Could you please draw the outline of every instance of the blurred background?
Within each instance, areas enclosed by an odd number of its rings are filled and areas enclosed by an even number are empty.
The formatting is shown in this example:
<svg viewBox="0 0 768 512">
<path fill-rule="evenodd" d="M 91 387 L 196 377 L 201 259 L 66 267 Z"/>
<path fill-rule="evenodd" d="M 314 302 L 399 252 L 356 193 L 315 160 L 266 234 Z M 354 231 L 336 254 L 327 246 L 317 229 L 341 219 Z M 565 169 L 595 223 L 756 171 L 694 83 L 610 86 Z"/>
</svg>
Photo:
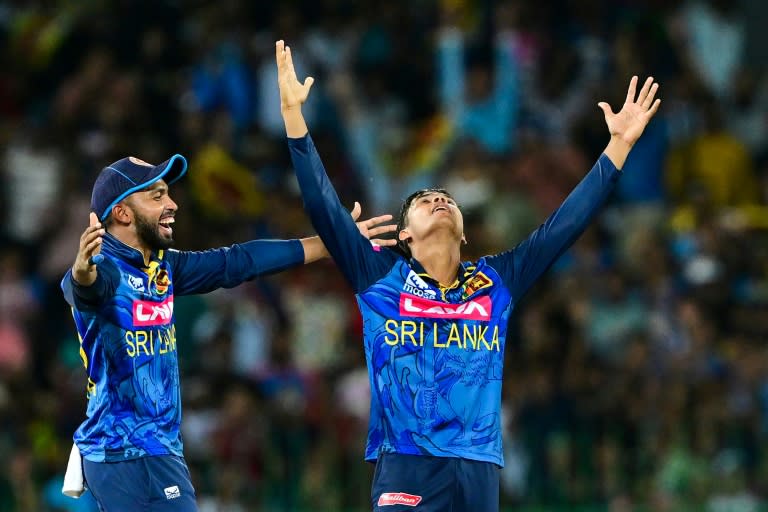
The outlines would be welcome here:
<svg viewBox="0 0 768 512">
<path fill-rule="evenodd" d="M 631 75 L 654 76 L 661 84 L 662 107 L 631 154 L 622 179 L 602 215 L 518 307 L 507 338 L 504 394 L 505 466 L 501 476 L 504 511 L 676 511 L 749 512 L 768 509 L 768 85 L 766 81 L 768 4 L 757 0 L 547 0 L 469 1 L 331 0 L 264 2 L 105 1 L 0 1 L 0 493 L 0 511 L 95 511 L 90 495 L 76 501 L 59 494 L 72 434 L 84 417 L 86 381 L 72 319 L 58 287 L 86 226 L 92 182 L 102 166 L 130 154 L 157 164 L 179 151 L 191 162 L 189 176 L 170 190 L 180 209 L 175 228 L 178 249 L 202 249 L 257 238 L 290 238 L 311 235 L 284 141 L 274 63 L 274 40 L 284 38 L 294 51 L 299 76 L 317 78 L 305 111 L 314 139 L 345 205 L 361 200 L 365 215 L 394 213 L 409 191 L 427 184 L 445 185 L 461 203 L 465 217 L 468 259 L 512 247 L 547 217 L 592 165 L 609 139 L 597 101 L 606 100 L 619 111 Z M 359 315 L 350 289 L 329 261 L 207 295 L 176 299 L 176 321 L 183 390 L 185 451 L 203 511 L 368 511 L 372 466 L 362 461 L 369 400 Z"/>
</svg>

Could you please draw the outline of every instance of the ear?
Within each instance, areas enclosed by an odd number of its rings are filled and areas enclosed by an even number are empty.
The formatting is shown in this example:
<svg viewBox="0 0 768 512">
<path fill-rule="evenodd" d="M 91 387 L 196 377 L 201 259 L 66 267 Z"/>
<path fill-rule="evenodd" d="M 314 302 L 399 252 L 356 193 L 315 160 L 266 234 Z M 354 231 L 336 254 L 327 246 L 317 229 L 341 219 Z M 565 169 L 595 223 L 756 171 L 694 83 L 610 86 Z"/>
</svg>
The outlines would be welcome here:
<svg viewBox="0 0 768 512">
<path fill-rule="evenodd" d="M 122 201 L 113 207 L 112 212 L 112 217 L 118 222 L 124 224 L 130 224 L 132 220 L 132 212 Z"/>
<path fill-rule="evenodd" d="M 468 243 L 468 242 L 465 235 L 463 233 L 461 237 L 461 242 L 463 245 L 467 245 Z"/>
<path fill-rule="evenodd" d="M 398 234 L 398 239 L 407 243 L 411 238 L 410 234 L 407 228 L 403 228 Z"/>
</svg>

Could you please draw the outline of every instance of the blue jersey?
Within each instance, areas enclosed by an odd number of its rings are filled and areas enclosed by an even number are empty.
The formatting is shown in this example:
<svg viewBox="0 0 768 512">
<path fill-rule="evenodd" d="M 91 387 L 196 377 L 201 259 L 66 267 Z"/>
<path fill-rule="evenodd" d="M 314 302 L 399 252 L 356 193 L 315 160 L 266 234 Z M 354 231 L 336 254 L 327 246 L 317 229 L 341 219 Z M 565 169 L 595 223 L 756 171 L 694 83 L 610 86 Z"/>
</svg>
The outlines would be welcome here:
<svg viewBox="0 0 768 512">
<path fill-rule="evenodd" d="M 205 293 L 221 287 L 229 288 L 262 274 L 278 271 L 304 262 L 304 252 L 300 241 L 254 241 L 202 252 L 161 250 L 153 254 L 147 267 L 140 252 L 105 233 L 101 252 L 106 258 L 98 266 L 97 280 L 92 286 L 84 287 L 77 284 L 69 271 L 62 280 L 63 295 L 71 306 L 80 342 L 80 355 L 85 365 L 88 379 L 87 392 L 88 397 L 87 418 L 76 431 L 74 439 L 84 457 L 95 462 L 111 462 L 156 455 L 182 455 L 182 441 L 180 436 L 181 408 L 176 330 L 174 324 L 174 297 L 189 294 Z"/>
<path fill-rule="evenodd" d="M 381 452 L 463 458 L 503 465 L 500 413 L 504 354 L 508 316 L 531 285 L 579 236 L 607 198 L 620 173 L 604 154 L 556 212 L 524 241 L 510 251 L 461 264 L 456 282 L 445 288 L 427 274 L 417 260 L 404 258 L 392 250 L 375 247 L 361 234 L 338 199 L 309 135 L 288 141 L 305 204 L 312 223 L 354 291 L 363 318 L 364 346 L 371 387 L 370 419 L 365 459 L 374 461 Z"/>
</svg>

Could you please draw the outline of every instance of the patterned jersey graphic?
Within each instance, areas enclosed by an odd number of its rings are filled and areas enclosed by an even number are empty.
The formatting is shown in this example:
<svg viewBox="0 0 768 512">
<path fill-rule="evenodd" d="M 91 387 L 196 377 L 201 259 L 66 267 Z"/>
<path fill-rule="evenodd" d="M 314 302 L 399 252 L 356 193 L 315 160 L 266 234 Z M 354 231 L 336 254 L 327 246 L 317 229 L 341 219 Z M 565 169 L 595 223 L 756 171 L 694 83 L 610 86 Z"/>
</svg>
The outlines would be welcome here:
<svg viewBox="0 0 768 512">
<path fill-rule="evenodd" d="M 406 260 L 400 259 L 386 276 L 358 296 L 364 319 L 364 335 L 371 373 L 372 390 L 381 408 L 372 414 L 366 458 L 375 458 L 380 451 L 389 452 L 464 457 L 501 463 L 498 453 L 501 441 L 498 397 L 500 396 L 505 333 L 511 297 L 499 277 L 492 283 L 487 276 L 496 273 L 482 262 L 484 277 L 490 284 L 463 299 L 464 285 L 445 291 L 434 284 L 419 287 L 422 297 L 406 293 L 412 286 L 414 273 Z M 480 272 L 466 264 L 465 284 Z M 419 281 L 426 284 L 429 278 L 425 276 Z M 444 300 L 424 299 L 426 295 Z"/>
<path fill-rule="evenodd" d="M 287 141 L 308 216 L 343 275 L 354 289 L 363 320 L 363 339 L 372 393 L 366 460 L 376 460 L 380 452 L 455 457 L 503 464 L 500 423 L 502 379 L 507 320 L 515 305 L 531 286 L 586 228 L 610 193 L 620 174 L 604 154 L 558 209 L 541 226 L 512 250 L 461 264 L 456 282 L 449 288 L 440 287 L 414 258 L 409 260 L 389 249 L 377 250 L 360 233 L 333 189 L 310 135 Z"/>
<path fill-rule="evenodd" d="M 75 286 L 68 271 L 61 284 L 65 299 L 71 305 L 80 343 L 80 352 L 88 378 L 87 391 L 89 399 L 86 419 L 73 436 L 84 457 L 95 462 L 124 460 L 145 456 L 170 454 L 181 456 L 183 447 L 180 434 L 181 406 L 176 331 L 174 324 L 174 296 L 201 294 L 220 288 L 231 288 L 260 275 L 279 271 L 304 263 L 304 251 L 299 240 L 256 240 L 205 251 L 157 251 L 146 266 L 141 253 L 107 234 L 103 238 L 102 254 L 106 257 L 99 265 L 97 281 L 90 287 Z"/>
<path fill-rule="evenodd" d="M 81 343 L 89 384 L 88 418 L 75 433 L 75 441 L 86 458 L 97 461 L 118 461 L 146 455 L 182 454 L 182 443 L 178 432 L 181 420 L 180 393 L 175 328 L 173 322 L 173 289 L 167 262 L 161 259 L 153 260 L 145 272 L 110 254 L 110 246 L 106 245 L 104 252 L 120 279 L 113 296 L 96 311 L 81 311 L 73 308 L 73 315 Z"/>
</svg>

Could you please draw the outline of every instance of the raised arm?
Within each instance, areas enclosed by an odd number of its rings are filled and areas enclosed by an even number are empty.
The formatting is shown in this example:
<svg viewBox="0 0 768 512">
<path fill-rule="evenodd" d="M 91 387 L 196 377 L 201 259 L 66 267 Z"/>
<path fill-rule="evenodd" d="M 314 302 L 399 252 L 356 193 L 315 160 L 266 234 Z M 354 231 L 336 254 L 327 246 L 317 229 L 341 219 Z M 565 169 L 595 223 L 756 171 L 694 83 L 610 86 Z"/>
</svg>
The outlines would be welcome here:
<svg viewBox="0 0 768 512">
<path fill-rule="evenodd" d="M 89 216 L 89 225 L 81 236 L 77 255 L 71 270 L 72 277 L 77 284 L 86 287 L 94 284 L 98 274 L 96 261 L 93 259 L 99 255 L 101 248 L 102 240 L 105 230 L 99 221 L 97 215 L 92 211 Z"/>
<path fill-rule="evenodd" d="M 604 153 L 618 169 L 622 168 L 630 151 L 643 132 L 645 128 L 660 106 L 661 99 L 654 99 L 660 85 L 654 82 L 653 77 L 648 77 L 639 93 L 635 92 L 639 77 L 635 76 L 631 79 L 628 89 L 626 98 L 621 110 L 617 113 L 613 113 L 611 106 L 605 102 L 599 102 L 598 106 L 603 110 L 607 126 L 611 137 Z"/>
<path fill-rule="evenodd" d="M 314 77 L 307 77 L 303 84 L 298 81 L 292 60 L 290 48 L 285 46 L 284 42 L 281 40 L 276 42 L 276 60 L 278 71 L 278 80 L 281 102 L 281 110 L 288 138 L 298 139 L 308 135 L 308 128 L 302 113 L 302 105 L 307 99 L 314 81 Z"/>
<path fill-rule="evenodd" d="M 622 110 L 615 114 L 605 101 L 598 104 L 604 112 L 610 135 L 610 140 L 601 156 L 592 169 L 570 194 L 563 203 L 539 228 L 512 250 L 488 258 L 489 263 L 496 268 L 505 279 L 515 299 L 519 299 L 529 288 L 583 232 L 598 212 L 610 194 L 630 151 L 659 107 L 660 100 L 654 98 L 658 88 L 652 77 L 648 78 L 639 93 L 636 92 L 637 77 L 632 77 Z"/>
<path fill-rule="evenodd" d="M 98 263 L 104 258 L 100 254 L 103 236 L 105 231 L 96 214 L 91 212 L 89 216 L 89 225 L 84 231 L 80 239 L 78 251 L 73 266 L 66 274 L 61 282 L 61 286 L 65 299 L 71 306 L 75 306 L 82 310 L 95 309 L 102 303 L 104 299 L 112 295 L 119 279 L 116 269 L 109 265 L 101 265 L 100 270 Z"/>
<path fill-rule="evenodd" d="M 383 251 L 377 243 L 373 245 L 361 232 L 341 203 L 335 190 L 328 177 L 322 162 L 311 138 L 301 110 L 302 105 L 307 98 L 314 80 L 310 77 L 302 83 L 297 79 L 292 61 L 290 48 L 285 46 L 282 40 L 275 44 L 282 112 L 292 160 L 304 201 L 305 208 L 315 229 L 343 274 L 356 292 L 364 289 L 386 272 L 397 257 L 389 251 Z M 392 219 L 389 215 L 382 219 Z M 394 240 L 385 243 L 395 244 Z"/>
</svg>

